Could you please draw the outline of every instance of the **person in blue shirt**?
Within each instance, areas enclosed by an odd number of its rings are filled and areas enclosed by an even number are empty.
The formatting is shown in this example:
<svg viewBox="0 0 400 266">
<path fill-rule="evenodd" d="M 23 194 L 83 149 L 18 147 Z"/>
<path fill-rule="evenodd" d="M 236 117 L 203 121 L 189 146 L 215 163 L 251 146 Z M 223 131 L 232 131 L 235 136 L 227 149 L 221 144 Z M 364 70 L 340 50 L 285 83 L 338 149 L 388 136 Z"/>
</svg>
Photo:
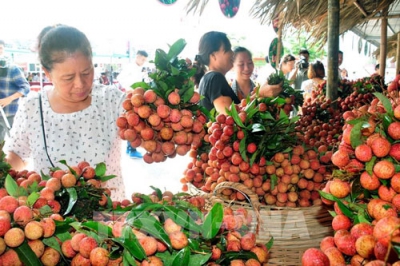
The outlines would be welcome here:
<svg viewBox="0 0 400 266">
<path fill-rule="evenodd" d="M 13 123 L 14 117 L 17 111 L 18 107 L 19 98 L 27 95 L 30 90 L 30 86 L 23 72 L 19 67 L 15 65 L 9 64 L 8 59 L 0 56 L 0 105 L 3 109 L 5 116 L 0 117 L 0 141 L 3 141 L 5 137 L 8 130 L 7 124 L 5 120 L 6 118 L 11 128 Z M 3 45 L 4 47 L 4 42 L 0 41 L 0 46 Z"/>
</svg>

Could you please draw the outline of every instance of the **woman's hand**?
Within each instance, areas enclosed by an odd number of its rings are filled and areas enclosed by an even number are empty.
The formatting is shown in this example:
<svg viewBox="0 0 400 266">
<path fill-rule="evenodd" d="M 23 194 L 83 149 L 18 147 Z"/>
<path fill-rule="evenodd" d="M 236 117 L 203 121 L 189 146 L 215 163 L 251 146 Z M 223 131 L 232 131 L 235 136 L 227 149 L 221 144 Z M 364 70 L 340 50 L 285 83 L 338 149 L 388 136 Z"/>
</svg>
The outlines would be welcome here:
<svg viewBox="0 0 400 266">
<path fill-rule="evenodd" d="M 230 108 L 232 103 L 232 99 L 229 97 L 225 96 L 221 96 L 219 97 L 213 101 L 213 104 L 215 108 L 218 113 L 227 114 L 226 109 L 230 110 L 228 109 Z"/>
<path fill-rule="evenodd" d="M 262 85 L 259 91 L 259 95 L 262 97 L 277 97 L 280 93 L 282 91 L 282 87 L 283 83 L 282 83 L 275 85 L 271 85 L 266 82 L 264 85 Z"/>
</svg>

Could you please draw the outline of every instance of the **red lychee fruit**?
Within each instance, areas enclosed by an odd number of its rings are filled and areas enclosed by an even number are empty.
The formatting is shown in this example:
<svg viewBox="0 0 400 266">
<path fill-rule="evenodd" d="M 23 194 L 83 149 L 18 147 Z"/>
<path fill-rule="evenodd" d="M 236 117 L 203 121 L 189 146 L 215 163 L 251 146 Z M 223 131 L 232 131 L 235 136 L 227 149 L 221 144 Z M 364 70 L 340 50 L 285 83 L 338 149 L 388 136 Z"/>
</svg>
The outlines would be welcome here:
<svg viewBox="0 0 400 266">
<path fill-rule="evenodd" d="M 68 258 L 72 258 L 76 255 L 76 251 L 72 248 L 71 243 L 71 239 L 68 239 L 62 243 L 61 248 L 63 255 Z"/>
<path fill-rule="evenodd" d="M 146 236 L 139 239 L 139 242 L 143 248 L 147 256 L 150 256 L 156 253 L 157 251 L 157 245 L 158 247 L 157 241 L 154 237 Z"/>
<path fill-rule="evenodd" d="M 366 144 L 361 144 L 355 148 L 355 154 L 356 158 L 362 162 L 367 162 L 371 160 L 372 156 L 372 149 Z"/>
<path fill-rule="evenodd" d="M 42 218 L 40 222 L 42 226 L 44 231 L 43 232 L 43 237 L 49 237 L 53 235 L 55 233 L 56 227 L 55 223 L 53 219 L 49 217 Z"/>
<path fill-rule="evenodd" d="M 30 240 L 29 239 L 28 244 L 32 250 L 35 254 L 37 258 L 39 258 L 43 255 L 45 248 L 44 243 L 40 240 Z"/>
<path fill-rule="evenodd" d="M 6 233 L 11 227 L 11 224 L 10 219 L 4 218 L 5 217 L 0 217 L 0 237 L 3 237 Z"/>
<path fill-rule="evenodd" d="M 389 136 L 395 140 L 399 140 L 400 138 L 400 122 L 392 122 L 388 127 L 387 131 L 388 131 Z"/>
<path fill-rule="evenodd" d="M 60 260 L 60 253 L 56 250 L 50 247 L 46 247 L 43 254 L 40 259 L 44 266 L 45 265 L 58 265 L 58 263 Z"/>
<path fill-rule="evenodd" d="M 171 246 L 175 249 L 179 250 L 187 246 L 188 244 L 188 240 L 187 235 L 180 231 L 176 231 L 168 235 L 170 239 L 171 243 Z"/>
<path fill-rule="evenodd" d="M 20 206 L 16 208 L 13 214 L 13 216 L 14 222 L 23 227 L 29 222 L 33 219 L 33 213 L 31 209 L 29 207 L 25 206 Z"/>
<path fill-rule="evenodd" d="M 333 164 L 339 167 L 344 167 L 349 163 L 350 159 L 348 153 L 342 150 L 337 150 L 334 154 L 333 152 L 331 159 Z"/>
<path fill-rule="evenodd" d="M 337 231 L 338 230 L 342 229 L 349 230 L 352 224 L 351 220 L 345 215 L 343 214 L 339 214 L 335 216 L 332 221 L 332 226 L 333 230 Z"/>
<path fill-rule="evenodd" d="M 378 189 L 381 184 L 379 179 L 373 172 L 371 176 L 367 171 L 364 171 L 360 176 L 360 183 L 362 187 L 370 191 L 372 191 Z"/>
<path fill-rule="evenodd" d="M 400 173 L 397 173 L 393 175 L 391 179 L 391 183 L 390 181 L 391 186 L 395 192 L 400 193 Z"/>
<path fill-rule="evenodd" d="M 375 238 L 374 236 L 370 235 L 363 235 L 356 240 L 356 250 L 358 254 L 364 258 L 369 259 L 373 257 L 374 253 L 374 247 L 376 243 Z"/>
<path fill-rule="evenodd" d="M 90 257 L 90 253 L 94 248 L 98 247 L 98 245 L 95 239 L 91 237 L 84 237 L 79 243 L 79 252 L 83 257 L 88 258 Z"/>
<path fill-rule="evenodd" d="M 372 151 L 375 156 L 380 158 L 385 156 L 388 155 L 391 148 L 391 145 L 389 141 L 385 138 L 381 136 L 379 136 L 372 141 L 371 146 Z"/>
<path fill-rule="evenodd" d="M 345 259 L 342 253 L 338 248 L 334 247 L 330 247 L 324 251 L 325 254 L 328 258 L 330 262 L 330 265 L 346 265 L 345 260 Z"/>
<path fill-rule="evenodd" d="M 4 240 L 7 246 L 12 247 L 12 248 L 17 247 L 21 245 L 25 239 L 25 235 L 23 230 L 17 227 L 15 227 L 10 229 L 5 233 L 4 238 Z"/>
<path fill-rule="evenodd" d="M 241 246 L 243 250 L 250 250 L 255 246 L 256 242 L 256 237 L 254 233 L 248 232 L 250 233 L 245 234 L 240 240 Z"/>
<path fill-rule="evenodd" d="M 378 162 L 373 166 L 373 173 L 379 178 L 384 179 L 388 179 L 392 177 L 395 173 L 395 168 L 394 164 L 390 161 L 386 160 L 382 160 Z"/>
<path fill-rule="evenodd" d="M 25 237 L 31 240 L 35 240 L 41 238 L 43 235 L 44 230 L 40 222 L 38 221 L 29 221 L 31 222 L 27 223 L 24 229 Z"/>
<path fill-rule="evenodd" d="M 400 231 L 399 226 L 400 222 L 400 218 L 394 217 L 385 217 L 381 219 L 380 219 L 376 224 L 373 231 L 373 235 L 375 238 L 381 240 L 383 244 L 388 245 L 391 238 L 400 236 Z"/>
<path fill-rule="evenodd" d="M 330 182 L 329 190 L 332 195 L 338 198 L 344 198 L 350 194 L 351 190 L 350 184 L 346 181 L 342 181 L 341 179 L 337 179 L 337 178 Z"/>
<path fill-rule="evenodd" d="M 168 218 L 167 218 L 164 223 L 164 229 L 168 235 L 169 234 L 177 231 L 181 231 L 181 226 L 175 223 L 172 219 Z"/>
<path fill-rule="evenodd" d="M 372 235 L 373 233 L 373 227 L 371 224 L 363 222 L 356 224 L 351 228 L 350 233 L 353 236 L 357 239 L 361 236 L 364 235 Z"/>
<path fill-rule="evenodd" d="M 180 100 L 180 95 L 176 92 L 175 91 L 171 92 L 168 96 L 168 102 L 173 105 L 177 105 L 179 104 L 181 99 Z"/>
<path fill-rule="evenodd" d="M 0 210 L 4 210 L 11 214 L 11 212 L 12 214 L 19 205 L 17 199 L 11 196 L 5 196 L 0 199 Z"/>
<path fill-rule="evenodd" d="M 104 266 L 105 266 L 108 264 L 109 258 L 109 252 L 105 249 L 101 247 L 95 247 L 90 253 L 90 257 L 89 257 L 91 265 Z"/>
<path fill-rule="evenodd" d="M 325 255 L 325 253 L 320 250 L 316 248 L 308 248 L 304 253 L 302 257 L 302 265 L 305 266 L 313 266 L 318 265 L 325 266 L 329 266 L 330 264 L 329 258 Z"/>
<path fill-rule="evenodd" d="M 85 234 L 81 233 L 76 233 L 76 234 L 72 236 L 71 241 L 71 247 L 72 247 L 74 251 L 79 252 L 80 242 L 83 238 L 88 237 Z"/>
</svg>

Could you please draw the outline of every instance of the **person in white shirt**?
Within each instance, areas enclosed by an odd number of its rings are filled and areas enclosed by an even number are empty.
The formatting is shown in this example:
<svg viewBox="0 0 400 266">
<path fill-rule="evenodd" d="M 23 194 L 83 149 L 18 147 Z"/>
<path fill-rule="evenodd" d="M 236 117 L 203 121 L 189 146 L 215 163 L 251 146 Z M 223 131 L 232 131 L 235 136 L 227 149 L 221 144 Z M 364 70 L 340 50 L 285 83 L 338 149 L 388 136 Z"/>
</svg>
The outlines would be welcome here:
<svg viewBox="0 0 400 266">
<path fill-rule="evenodd" d="M 121 85 L 123 89 L 127 90 L 130 89 L 132 84 L 143 81 L 144 76 L 145 74 L 146 73 L 142 71 L 148 56 L 147 52 L 143 50 L 139 50 L 136 55 L 135 62 L 127 65 L 123 68 L 121 72 L 118 76 L 118 80 Z"/>
</svg>

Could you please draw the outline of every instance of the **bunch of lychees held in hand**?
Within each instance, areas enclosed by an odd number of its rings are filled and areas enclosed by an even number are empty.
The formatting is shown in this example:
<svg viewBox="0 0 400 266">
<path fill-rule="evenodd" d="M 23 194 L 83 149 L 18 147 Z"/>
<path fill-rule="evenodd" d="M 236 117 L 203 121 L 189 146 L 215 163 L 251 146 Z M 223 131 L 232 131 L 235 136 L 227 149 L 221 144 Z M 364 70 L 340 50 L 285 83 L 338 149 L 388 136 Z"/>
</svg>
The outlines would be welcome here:
<svg viewBox="0 0 400 266">
<path fill-rule="evenodd" d="M 184 59 L 178 59 L 178 56 L 186 44 L 184 40 L 179 40 L 173 45 L 172 45 L 168 54 L 159 49 L 156 52 L 155 63 L 156 71 L 148 75 L 153 79 L 150 83 L 139 82 L 132 85 L 134 90 L 129 92 L 123 104 L 124 112 L 117 120 L 117 125 L 119 129 L 119 134 L 122 139 L 129 141 L 133 148 L 142 147 L 148 152 L 142 157 L 146 163 L 161 162 L 169 158 L 188 153 L 192 145 L 199 146 L 205 133 L 204 125 L 207 120 L 206 110 L 197 104 L 200 100 L 200 94 L 194 91 L 194 85 L 190 78 L 195 74 L 195 69 L 190 68 Z"/>
</svg>

